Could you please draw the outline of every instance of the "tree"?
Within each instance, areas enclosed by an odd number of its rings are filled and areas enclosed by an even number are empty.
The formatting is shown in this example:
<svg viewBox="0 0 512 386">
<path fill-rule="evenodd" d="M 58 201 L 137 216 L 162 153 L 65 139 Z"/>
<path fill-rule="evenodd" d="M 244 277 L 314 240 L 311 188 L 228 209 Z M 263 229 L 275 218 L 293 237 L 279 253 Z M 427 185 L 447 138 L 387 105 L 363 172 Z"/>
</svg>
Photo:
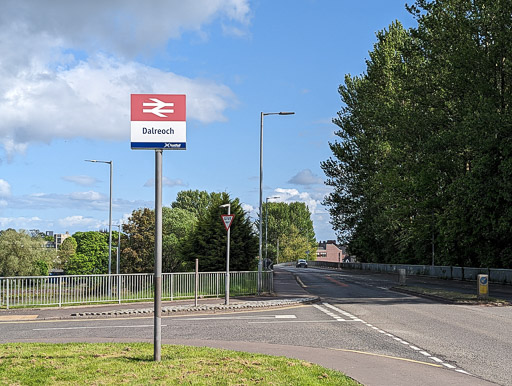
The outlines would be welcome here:
<svg viewBox="0 0 512 386">
<path fill-rule="evenodd" d="M 147 208 L 142 208 L 133 211 L 127 223 L 122 226 L 126 238 L 122 242 L 123 247 L 121 253 L 121 271 L 125 273 L 149 273 L 154 271 L 154 250 L 155 238 L 154 211 Z"/>
<path fill-rule="evenodd" d="M 197 218 L 195 213 L 178 207 L 174 208 L 162 207 L 163 229 L 162 252 L 162 264 L 164 272 L 178 272 L 186 269 L 186 264 L 183 252 L 185 242 L 187 237 L 192 233 L 197 222 Z"/>
<path fill-rule="evenodd" d="M 0 237 L 0 276 L 31 276 L 48 275 L 49 269 L 51 267 L 56 256 L 54 250 L 45 248 L 45 241 L 39 236 L 33 237 L 25 230 L 16 231 L 12 229 L 9 229 L 1 232 Z"/>
<path fill-rule="evenodd" d="M 75 256 L 77 248 L 77 242 L 75 238 L 71 236 L 65 239 L 60 247 L 58 251 L 58 262 L 56 266 L 58 268 L 64 268 L 67 264 L 69 260 Z"/>
<path fill-rule="evenodd" d="M 134 272 L 154 272 L 154 234 L 155 230 L 154 221 L 154 210 L 144 208 L 133 211 L 127 223 L 123 225 L 123 230 L 126 235 L 122 242 L 124 246 L 121 253 L 122 257 L 122 262 L 121 267 L 123 272 L 131 273 Z M 190 232 L 192 231 L 197 221 L 194 212 L 177 207 L 176 208 L 162 207 L 162 268 L 164 272 L 172 272 L 181 271 L 185 269 L 184 259 L 182 253 L 182 246 Z"/>
<path fill-rule="evenodd" d="M 238 199 L 231 200 L 227 193 L 211 193 L 212 200 L 207 208 L 199 217 L 193 232 L 188 238 L 183 253 L 191 268 L 195 260 L 199 258 L 199 266 L 202 271 L 224 271 L 226 267 L 226 248 L 227 232 L 221 220 L 221 215 L 226 213 L 220 205 L 231 203 L 231 214 L 235 215 L 231 225 L 230 242 L 230 269 L 234 271 L 251 270 L 257 266 L 258 241 L 249 218 L 243 209 Z"/>
<path fill-rule="evenodd" d="M 330 208 L 331 220 L 341 242 L 348 242 L 351 253 L 366 261 L 423 264 L 430 264 L 434 257 L 437 264 L 506 267 L 512 265 L 512 212 L 506 210 L 512 203 L 512 144 L 510 104 L 512 100 L 512 66 L 509 61 L 512 50 L 512 3 L 495 0 L 484 1 L 464 0 L 418 0 L 408 8 L 418 22 L 417 27 L 406 30 L 397 22 L 377 34 L 377 41 L 367 63 L 367 73 L 357 77 L 346 76 L 345 83 L 339 89 L 343 106 L 334 122 L 340 128 L 336 133 L 340 140 L 330 144 L 333 156 L 321 165 L 333 190 L 324 201 Z"/>
<path fill-rule="evenodd" d="M 65 266 L 65 270 L 66 274 L 75 275 L 98 274 L 104 274 L 108 273 L 108 234 L 102 232 L 90 231 L 88 232 L 77 232 L 72 236 L 76 242 L 76 253 L 70 256 Z"/>
<path fill-rule="evenodd" d="M 280 261 L 291 261 L 302 258 L 314 259 L 316 255 L 317 243 L 310 211 L 304 202 L 293 202 L 291 203 L 263 203 L 263 259 L 267 254 L 269 259 L 276 261 L 277 253 L 277 245 L 278 239 L 280 248 L 279 257 Z M 293 244 L 297 249 L 296 253 L 288 253 L 289 260 L 282 253 L 283 248 L 287 247 L 291 249 Z M 259 220 L 256 220 L 256 227 L 259 228 Z M 268 239 L 265 244 L 265 235 L 268 234 Z M 268 217 L 267 232 L 265 232 L 267 219 Z M 264 251 L 267 244 L 268 252 Z M 307 258 L 306 250 L 310 252 Z"/>
<path fill-rule="evenodd" d="M 207 209 L 211 206 L 213 201 L 217 201 L 219 193 L 209 193 L 205 191 L 193 190 L 187 190 L 178 192 L 176 199 L 170 206 L 174 209 L 183 209 L 189 212 L 191 212 L 197 217 L 206 212 Z"/>
<path fill-rule="evenodd" d="M 311 244 L 306 235 L 301 234 L 297 228 L 293 224 L 288 231 L 288 232 L 282 235 L 280 241 L 280 262 L 285 262 L 296 261 L 299 259 L 306 259 L 315 260 L 313 258 L 316 254 L 316 245 L 312 251 Z"/>
</svg>

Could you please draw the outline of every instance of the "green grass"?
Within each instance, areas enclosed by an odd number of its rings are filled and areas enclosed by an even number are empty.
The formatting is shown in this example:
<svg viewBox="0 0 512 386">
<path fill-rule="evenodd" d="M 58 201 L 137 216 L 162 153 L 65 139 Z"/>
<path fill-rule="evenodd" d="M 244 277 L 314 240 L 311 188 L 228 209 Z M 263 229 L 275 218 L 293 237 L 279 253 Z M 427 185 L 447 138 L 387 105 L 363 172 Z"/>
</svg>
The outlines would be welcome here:
<svg viewBox="0 0 512 386">
<path fill-rule="evenodd" d="M 205 348 L 162 345 L 162 361 L 153 362 L 153 345 L 145 343 L 125 344 L 90 344 L 82 343 L 60 344 L 27 344 L 0 344 L 0 384 L 13 385 L 54 385 L 75 384 L 100 385 L 123 384 L 179 384 L 214 385 L 360 385 L 341 373 L 302 361 L 289 358 Z"/>
<path fill-rule="evenodd" d="M 414 292 L 420 294 L 430 295 L 438 297 L 452 301 L 457 303 L 468 304 L 482 304 L 502 306 L 511 305 L 508 301 L 491 297 L 485 298 L 478 298 L 477 294 L 470 294 L 444 290 L 444 289 L 427 288 L 410 286 L 402 286 L 396 288 L 402 288 L 408 291 Z"/>
</svg>

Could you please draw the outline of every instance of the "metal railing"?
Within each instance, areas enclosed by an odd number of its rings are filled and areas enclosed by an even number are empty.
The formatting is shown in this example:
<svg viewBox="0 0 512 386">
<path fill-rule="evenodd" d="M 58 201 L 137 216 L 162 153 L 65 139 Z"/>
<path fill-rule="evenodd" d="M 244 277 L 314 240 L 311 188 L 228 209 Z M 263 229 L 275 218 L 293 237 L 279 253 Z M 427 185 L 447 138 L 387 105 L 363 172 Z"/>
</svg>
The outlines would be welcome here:
<svg viewBox="0 0 512 386">
<path fill-rule="evenodd" d="M 0 308 L 43 306 L 59 306 L 77 304 L 100 303 L 117 303 L 150 300 L 154 299 L 154 274 L 121 274 L 119 275 L 77 275 L 22 277 L 0 277 Z M 162 300 L 168 300 L 195 298 L 195 273 L 162 273 Z M 201 272 L 197 274 L 199 280 L 198 297 L 224 297 L 226 272 Z M 230 296 L 252 295 L 258 293 L 258 272 L 245 271 L 243 272 L 230 272 Z M 267 271 L 262 274 L 261 292 L 273 293 L 273 271 Z"/>
<path fill-rule="evenodd" d="M 508 284 L 512 284 L 512 269 L 482 268 L 466 267 L 444 266 L 418 265 L 392 264 L 364 263 L 344 263 L 317 261 L 308 261 L 308 266 L 315 267 L 333 269 L 351 269 L 366 270 L 374 272 L 391 273 L 398 273 L 398 269 L 405 269 L 407 275 L 419 275 L 452 280 L 461 280 L 476 281 L 479 274 L 485 274 L 489 276 L 489 281 L 495 283 Z M 285 263 L 283 265 L 291 265 L 295 266 L 295 262 Z"/>
</svg>

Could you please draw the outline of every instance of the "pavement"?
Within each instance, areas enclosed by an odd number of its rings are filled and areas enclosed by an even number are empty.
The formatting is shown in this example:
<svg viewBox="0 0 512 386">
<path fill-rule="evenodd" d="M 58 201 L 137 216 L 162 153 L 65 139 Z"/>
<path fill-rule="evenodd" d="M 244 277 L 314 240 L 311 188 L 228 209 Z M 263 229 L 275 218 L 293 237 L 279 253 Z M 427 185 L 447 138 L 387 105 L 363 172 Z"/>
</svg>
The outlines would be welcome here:
<svg viewBox="0 0 512 386">
<path fill-rule="evenodd" d="M 375 386 L 444 385 L 464 386 L 471 385 L 495 385 L 493 383 L 427 363 L 417 362 L 370 353 L 339 349 L 292 346 L 254 342 L 177 339 L 169 340 L 163 339 L 163 344 L 180 344 L 194 346 L 203 346 L 290 357 L 307 361 L 340 371 L 367 386 Z M 292 273 L 277 268 L 274 272 L 274 294 L 268 296 L 232 297 L 228 306 L 223 299 L 199 299 L 197 307 L 193 300 L 162 302 L 163 315 L 171 313 L 212 313 L 229 310 L 234 312 L 257 308 L 271 308 L 317 302 L 319 298 L 312 296 L 301 287 Z M 138 316 L 147 316 L 153 312 L 153 303 L 129 303 L 125 304 L 96 305 L 53 308 L 43 308 L 0 310 L 0 322 L 35 320 L 70 319 L 108 317 L 122 317 L 128 314 Z M 126 342 L 137 341 L 137 338 L 126 338 Z M 62 343 L 68 340 L 59 340 L 53 343 Z M 450 288 L 458 284 L 449 282 Z M 434 283 L 438 287 L 442 282 Z M 98 341 L 92 337 L 91 342 Z"/>
</svg>

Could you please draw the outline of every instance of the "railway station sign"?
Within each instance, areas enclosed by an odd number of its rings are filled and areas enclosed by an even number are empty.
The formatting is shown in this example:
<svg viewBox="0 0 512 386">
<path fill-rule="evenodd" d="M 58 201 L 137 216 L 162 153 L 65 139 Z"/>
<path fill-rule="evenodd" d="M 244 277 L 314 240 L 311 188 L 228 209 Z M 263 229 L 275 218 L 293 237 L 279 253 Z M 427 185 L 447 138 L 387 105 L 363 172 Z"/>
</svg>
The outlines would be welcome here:
<svg viewBox="0 0 512 386">
<path fill-rule="evenodd" d="M 131 94 L 131 149 L 141 149 L 186 150 L 186 95 L 156 94 Z"/>
</svg>

